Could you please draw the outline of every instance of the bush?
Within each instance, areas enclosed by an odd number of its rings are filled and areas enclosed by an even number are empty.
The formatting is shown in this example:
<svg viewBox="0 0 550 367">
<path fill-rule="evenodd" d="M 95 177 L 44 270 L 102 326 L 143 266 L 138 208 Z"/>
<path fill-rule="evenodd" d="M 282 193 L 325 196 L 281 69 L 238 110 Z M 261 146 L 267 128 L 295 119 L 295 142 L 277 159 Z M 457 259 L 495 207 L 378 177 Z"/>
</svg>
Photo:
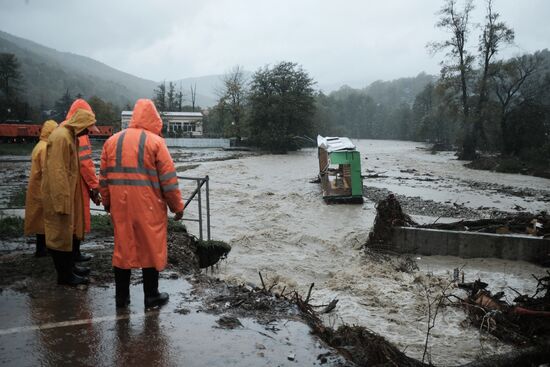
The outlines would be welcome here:
<svg viewBox="0 0 550 367">
<path fill-rule="evenodd" d="M 108 235 L 112 235 L 114 234 L 114 230 L 112 225 L 110 216 L 108 215 L 91 215 L 91 226 L 92 232 L 100 233 L 103 234 Z"/>
<path fill-rule="evenodd" d="M 4 217 L 0 217 L 0 238 L 20 237 L 23 236 L 24 228 L 24 219 L 20 217 L 12 216 L 6 216 Z"/>
<path fill-rule="evenodd" d="M 26 187 L 21 187 L 20 189 L 12 193 L 11 197 L 10 198 L 8 206 L 12 208 L 21 208 L 25 207 L 26 195 Z"/>
<path fill-rule="evenodd" d="M 502 158 L 496 168 L 497 173 L 498 172 L 507 173 L 517 173 L 521 172 L 525 169 L 525 165 L 519 158 L 513 157 L 508 157 L 506 158 Z"/>
<path fill-rule="evenodd" d="M 531 166 L 536 166 L 542 168 L 550 168 L 550 142 L 538 147 L 531 147 L 522 151 L 521 155 L 521 159 L 526 162 Z"/>
</svg>

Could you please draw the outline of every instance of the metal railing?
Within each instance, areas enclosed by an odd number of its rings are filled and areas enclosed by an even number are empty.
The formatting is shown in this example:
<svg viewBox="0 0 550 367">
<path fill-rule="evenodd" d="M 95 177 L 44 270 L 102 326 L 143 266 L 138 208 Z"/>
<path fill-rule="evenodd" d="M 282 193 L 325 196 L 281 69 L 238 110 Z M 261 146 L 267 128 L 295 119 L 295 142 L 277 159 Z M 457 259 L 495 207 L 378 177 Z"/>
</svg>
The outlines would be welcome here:
<svg viewBox="0 0 550 367">
<path fill-rule="evenodd" d="M 200 240 L 203 240 L 203 226 L 202 197 L 202 191 L 203 185 L 205 188 L 206 222 L 206 226 L 207 240 L 209 241 L 211 238 L 210 215 L 209 188 L 209 176 L 201 177 L 197 177 L 177 176 L 178 179 L 194 181 L 196 182 L 196 186 L 195 190 L 191 193 L 190 197 L 185 200 L 184 210 L 191 203 L 197 195 L 198 218 L 186 218 L 181 220 L 199 222 L 199 236 Z"/>
<path fill-rule="evenodd" d="M 181 220 L 185 221 L 198 222 L 199 226 L 199 236 L 200 240 L 204 240 L 203 210 L 202 203 L 203 205 L 202 192 L 203 186 L 205 191 L 206 229 L 206 236 L 207 240 L 211 240 L 210 211 L 209 188 L 209 176 L 201 177 L 197 177 L 177 176 L 178 179 L 192 181 L 196 181 L 196 187 L 189 197 L 190 198 L 185 199 L 184 210 L 197 196 L 198 218 L 184 218 Z M 25 206 L 8 206 L 6 207 L 0 207 L 0 211 L 9 210 L 16 210 L 25 209 Z M 89 210 L 93 211 L 104 212 L 104 209 L 98 208 L 92 208 Z M 2 184 L 1 186 L 13 186 L 9 184 Z M 26 188 L 26 184 L 20 186 Z"/>
</svg>

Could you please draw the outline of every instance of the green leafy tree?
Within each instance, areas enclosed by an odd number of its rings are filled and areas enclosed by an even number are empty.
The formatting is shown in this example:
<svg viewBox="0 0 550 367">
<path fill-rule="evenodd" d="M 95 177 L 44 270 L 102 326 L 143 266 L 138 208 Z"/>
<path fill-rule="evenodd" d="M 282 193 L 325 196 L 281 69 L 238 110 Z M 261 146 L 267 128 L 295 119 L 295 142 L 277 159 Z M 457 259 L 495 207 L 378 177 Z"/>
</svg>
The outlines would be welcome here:
<svg viewBox="0 0 550 367">
<path fill-rule="evenodd" d="M 153 101 L 155 105 L 159 111 L 163 112 L 167 110 L 167 97 L 166 82 L 164 81 L 158 85 L 157 88 L 154 89 L 153 94 Z"/>
<path fill-rule="evenodd" d="M 250 112 L 249 118 L 250 136 L 251 141 L 261 148 L 278 153 L 284 153 L 290 150 L 295 150 L 299 148 L 294 137 L 311 134 L 313 129 L 313 117 L 315 110 L 314 90 L 313 89 L 314 81 L 302 68 L 295 63 L 289 62 L 282 62 L 271 68 L 267 66 L 256 71 L 251 82 L 249 98 Z"/>
<path fill-rule="evenodd" d="M 173 82 L 169 82 L 168 87 L 168 89 L 166 93 L 166 106 L 168 111 L 176 111 L 177 107 L 177 93 L 175 89 L 175 85 Z"/>
<path fill-rule="evenodd" d="M 20 101 L 20 96 L 22 88 L 23 80 L 20 70 L 20 64 L 15 55 L 8 53 L 0 53 L 0 119 L 26 119 L 29 114 L 29 105 Z"/>
<path fill-rule="evenodd" d="M 184 95 L 182 87 L 180 82 L 180 87 L 177 93 L 176 94 L 176 105 L 177 111 L 179 111 L 181 112 L 183 107 L 183 103 L 185 99 L 185 95 Z"/>
<path fill-rule="evenodd" d="M 515 126 L 518 122 L 523 122 L 521 125 L 525 126 L 525 119 L 518 118 L 517 112 L 514 119 L 510 118 L 518 110 L 530 111 L 528 115 L 532 117 L 537 115 L 530 112 L 536 110 L 535 105 L 541 105 L 545 102 L 537 101 L 537 96 L 550 86 L 548 74 L 541 80 L 545 81 L 537 87 L 536 79 L 537 73 L 542 66 L 544 61 L 540 53 L 532 55 L 526 55 L 513 58 L 505 62 L 501 62 L 497 72 L 493 77 L 493 81 L 495 86 L 494 91 L 498 101 L 500 113 L 499 114 L 501 137 L 501 152 L 507 155 L 512 154 L 518 154 L 521 149 L 516 141 L 521 133 L 521 129 Z"/>
<path fill-rule="evenodd" d="M 19 69 L 20 69 L 20 64 L 15 55 L 8 53 L 0 53 L 0 92 L 2 93 L 2 97 L 7 101 L 12 101 L 17 98 L 22 86 L 23 79 Z"/>
<path fill-rule="evenodd" d="M 65 93 L 55 102 L 55 109 L 57 113 L 57 119 L 62 122 L 65 118 L 74 100 L 72 96 L 70 94 L 69 89 L 66 89 Z"/>
<path fill-rule="evenodd" d="M 120 109 L 111 103 L 104 100 L 97 96 L 92 96 L 88 101 L 93 110 L 95 114 L 98 125 L 117 125 L 120 120 Z"/>
</svg>

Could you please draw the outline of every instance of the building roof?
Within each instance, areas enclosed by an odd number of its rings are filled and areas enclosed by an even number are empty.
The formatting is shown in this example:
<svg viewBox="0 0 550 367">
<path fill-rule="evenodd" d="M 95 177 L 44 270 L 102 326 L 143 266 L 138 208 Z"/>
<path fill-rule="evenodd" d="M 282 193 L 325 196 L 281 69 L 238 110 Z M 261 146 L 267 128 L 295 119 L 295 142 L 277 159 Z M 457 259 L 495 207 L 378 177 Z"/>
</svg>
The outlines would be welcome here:
<svg viewBox="0 0 550 367">
<path fill-rule="evenodd" d="M 319 135 L 317 137 L 318 148 L 319 147 L 328 151 L 329 152 L 351 150 L 355 150 L 356 148 L 349 138 L 345 137 L 323 137 Z"/>
<path fill-rule="evenodd" d="M 175 117 L 203 117 L 203 116 L 202 112 L 160 112 L 158 113 L 162 116 Z M 132 116 L 133 111 L 122 111 L 121 114 L 123 116 Z"/>
</svg>

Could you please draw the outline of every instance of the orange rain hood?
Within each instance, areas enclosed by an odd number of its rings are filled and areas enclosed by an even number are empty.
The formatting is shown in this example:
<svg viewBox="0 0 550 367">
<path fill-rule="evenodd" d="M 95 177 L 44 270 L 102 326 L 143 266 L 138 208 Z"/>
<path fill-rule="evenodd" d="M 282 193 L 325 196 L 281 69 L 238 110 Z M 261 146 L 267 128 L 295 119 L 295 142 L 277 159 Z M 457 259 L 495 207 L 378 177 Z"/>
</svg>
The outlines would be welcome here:
<svg viewBox="0 0 550 367">
<path fill-rule="evenodd" d="M 83 109 L 90 112 L 93 112 L 91 106 L 83 99 L 76 99 L 72 104 L 67 114 L 66 119 L 67 120 L 68 120 L 75 114 L 78 109 Z"/>
<path fill-rule="evenodd" d="M 161 136 L 162 126 L 162 120 L 152 100 L 148 99 L 139 99 L 136 103 L 134 108 L 133 113 L 131 120 L 129 124 L 129 128 L 139 128 L 147 130 L 157 135 Z"/>
</svg>

